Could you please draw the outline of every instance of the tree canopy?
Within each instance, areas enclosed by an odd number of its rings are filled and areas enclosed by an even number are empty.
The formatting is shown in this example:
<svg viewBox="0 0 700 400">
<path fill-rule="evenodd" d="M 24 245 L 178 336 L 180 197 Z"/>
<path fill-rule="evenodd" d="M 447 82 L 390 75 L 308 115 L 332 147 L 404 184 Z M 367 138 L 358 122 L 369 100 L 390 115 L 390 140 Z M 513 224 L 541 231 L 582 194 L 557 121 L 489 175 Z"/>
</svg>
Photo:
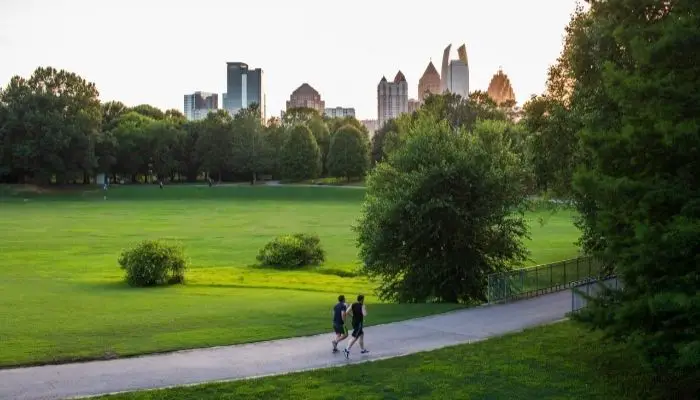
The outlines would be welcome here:
<svg viewBox="0 0 700 400">
<path fill-rule="evenodd" d="M 382 298 L 407 302 L 433 300 L 449 302 L 483 300 L 488 273 L 506 269 L 525 260 L 526 251 L 522 240 L 528 232 L 521 208 L 525 201 L 524 176 L 519 155 L 514 151 L 506 134 L 485 123 L 478 123 L 472 134 L 461 128 L 453 129 L 447 121 L 442 121 L 429 114 L 422 114 L 411 124 L 404 142 L 370 173 L 367 180 L 367 196 L 362 208 L 362 215 L 356 227 L 363 273 L 380 281 L 379 294 Z"/>
<path fill-rule="evenodd" d="M 363 133 L 352 125 L 346 125 L 334 133 L 331 139 L 327 162 L 329 176 L 346 178 L 348 181 L 352 178 L 359 178 L 364 176 L 369 167 L 369 145 Z"/>
<path fill-rule="evenodd" d="M 566 67 L 560 71 L 559 89 L 566 92 L 570 107 L 581 119 L 580 137 L 584 159 L 573 179 L 588 248 L 609 263 L 623 283 L 624 289 L 596 299 L 580 314 L 579 319 L 605 331 L 610 337 L 631 343 L 662 373 L 676 373 L 688 379 L 690 385 L 677 385 L 697 394 L 700 368 L 700 293 L 698 287 L 700 228 L 700 113 L 700 54 L 696 50 L 700 40 L 700 2 L 688 0 L 643 3 L 624 0 L 590 2 L 590 9 L 576 13 L 570 25 L 562 58 Z"/>
<path fill-rule="evenodd" d="M 317 143 L 310 129 L 305 125 L 300 124 L 293 127 L 285 140 L 281 153 L 281 166 L 285 177 L 292 180 L 299 181 L 317 178 L 321 171 L 321 154 Z"/>
</svg>

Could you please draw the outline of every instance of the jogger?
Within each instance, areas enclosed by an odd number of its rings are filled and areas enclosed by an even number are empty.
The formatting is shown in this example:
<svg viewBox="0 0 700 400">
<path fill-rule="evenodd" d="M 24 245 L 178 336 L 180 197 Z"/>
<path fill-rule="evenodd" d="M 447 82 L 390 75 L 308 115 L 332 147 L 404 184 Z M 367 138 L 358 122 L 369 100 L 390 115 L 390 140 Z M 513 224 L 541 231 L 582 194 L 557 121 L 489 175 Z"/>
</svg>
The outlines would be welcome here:
<svg viewBox="0 0 700 400">
<path fill-rule="evenodd" d="M 333 349 L 334 353 L 338 351 L 337 347 L 338 343 L 347 338 L 348 334 L 345 324 L 347 305 L 345 302 L 345 296 L 341 294 L 338 298 L 338 303 L 334 306 L 333 311 L 333 329 L 337 337 L 332 341 Z"/>
<path fill-rule="evenodd" d="M 344 351 L 345 357 L 349 359 L 350 351 L 355 342 L 359 340 L 359 344 L 361 349 L 361 353 L 365 354 L 369 352 L 364 345 L 364 337 L 363 326 L 364 318 L 367 314 L 365 305 L 364 304 L 364 295 L 358 295 L 357 302 L 353 303 L 350 308 L 350 313 L 352 316 L 352 328 L 353 326 L 352 338 Z"/>
</svg>

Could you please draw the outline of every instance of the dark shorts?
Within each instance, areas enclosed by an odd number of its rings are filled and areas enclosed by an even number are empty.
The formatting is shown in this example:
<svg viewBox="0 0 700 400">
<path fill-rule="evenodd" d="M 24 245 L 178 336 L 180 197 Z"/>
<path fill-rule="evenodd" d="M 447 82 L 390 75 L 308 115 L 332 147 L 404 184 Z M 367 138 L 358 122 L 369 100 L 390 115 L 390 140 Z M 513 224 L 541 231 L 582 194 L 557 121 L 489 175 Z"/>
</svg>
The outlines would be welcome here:
<svg viewBox="0 0 700 400">
<path fill-rule="evenodd" d="M 334 331 L 336 334 L 343 335 L 347 334 L 347 330 L 344 324 L 338 324 L 334 323 L 333 326 Z"/>
<path fill-rule="evenodd" d="M 352 336 L 356 338 L 358 338 L 364 334 L 363 329 L 363 324 L 361 323 L 357 323 L 359 324 L 353 324 L 353 329 Z"/>
</svg>

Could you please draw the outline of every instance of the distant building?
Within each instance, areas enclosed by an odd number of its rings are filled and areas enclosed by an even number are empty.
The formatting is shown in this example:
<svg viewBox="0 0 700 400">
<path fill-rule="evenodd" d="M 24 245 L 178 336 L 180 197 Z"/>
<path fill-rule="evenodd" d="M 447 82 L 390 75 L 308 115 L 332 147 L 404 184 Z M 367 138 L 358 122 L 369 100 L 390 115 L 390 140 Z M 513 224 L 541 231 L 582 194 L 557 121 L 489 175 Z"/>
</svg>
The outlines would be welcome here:
<svg viewBox="0 0 700 400">
<path fill-rule="evenodd" d="M 368 130 L 370 138 L 371 137 L 372 137 L 378 129 L 378 121 L 376 120 L 364 120 L 360 121 L 364 127 Z"/>
<path fill-rule="evenodd" d="M 218 110 L 218 94 L 198 91 L 191 94 L 184 95 L 184 114 L 188 121 L 205 119 L 209 112 Z"/>
<path fill-rule="evenodd" d="M 508 76 L 504 74 L 501 68 L 499 68 L 498 72 L 494 74 L 488 88 L 487 92 L 490 98 L 499 105 L 503 104 L 509 101 L 515 102 L 516 98 Z"/>
<path fill-rule="evenodd" d="M 421 104 L 421 101 L 414 99 L 409 99 L 408 102 L 408 111 L 406 112 L 411 113 L 415 112 L 420 108 Z"/>
<path fill-rule="evenodd" d="M 290 100 L 286 102 L 286 110 L 294 108 L 310 108 L 316 110 L 321 115 L 324 113 L 325 103 L 321 98 L 320 94 L 312 87 L 308 83 L 304 83 L 291 93 Z"/>
<path fill-rule="evenodd" d="M 441 92 L 448 92 L 460 95 L 464 98 L 468 98 L 469 94 L 469 83 L 470 85 L 468 61 L 465 44 L 458 48 L 458 60 L 449 60 L 451 44 L 445 48 L 443 55 L 441 81 Z"/>
<path fill-rule="evenodd" d="M 440 94 L 441 80 L 440 75 L 431 61 L 419 81 L 418 88 L 418 97 L 421 102 L 430 94 Z"/>
<path fill-rule="evenodd" d="M 261 114 L 261 118 L 265 119 L 266 115 L 266 98 L 264 86 L 264 78 L 262 68 L 250 69 L 246 63 L 238 62 L 227 62 L 227 92 L 223 94 L 223 108 L 233 115 L 250 106 L 254 103 L 258 104 Z"/>
<path fill-rule="evenodd" d="M 408 87 L 406 79 L 403 73 L 399 70 L 393 82 L 388 82 L 384 76 L 378 85 L 377 91 L 378 107 L 378 128 L 380 128 L 388 121 L 396 118 L 403 113 L 408 112 Z"/>
<path fill-rule="evenodd" d="M 354 117 L 356 116 L 355 109 L 351 108 L 336 107 L 334 108 L 326 108 L 324 111 L 325 115 L 331 118 L 337 118 Z"/>
</svg>

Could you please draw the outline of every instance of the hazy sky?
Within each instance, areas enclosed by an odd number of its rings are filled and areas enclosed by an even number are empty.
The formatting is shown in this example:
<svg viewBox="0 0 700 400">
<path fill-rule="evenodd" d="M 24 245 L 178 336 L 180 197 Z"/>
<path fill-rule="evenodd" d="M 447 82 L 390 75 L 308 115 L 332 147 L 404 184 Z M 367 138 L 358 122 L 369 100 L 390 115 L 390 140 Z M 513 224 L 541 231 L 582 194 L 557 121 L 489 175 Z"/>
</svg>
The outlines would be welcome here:
<svg viewBox="0 0 700 400">
<path fill-rule="evenodd" d="M 575 6 L 576 0 L 438 0 L 410 2 L 395 0 L 356 0 L 351 2 L 326 0 L 210 0 L 206 1 L 160 0 L 0 0 L 0 85 L 5 86 L 13 75 L 29 76 L 36 67 L 48 65 L 73 71 L 96 83 L 103 100 L 119 100 L 128 105 L 147 103 L 163 108 L 183 109 L 183 94 L 199 90 L 220 93 L 226 90 L 226 61 L 241 61 L 264 70 L 267 89 L 267 116 L 279 115 L 292 91 L 305 81 L 319 91 L 327 106 L 355 107 L 360 119 L 377 119 L 376 86 L 384 74 L 390 81 L 400 69 L 409 82 L 409 97 L 416 97 L 418 81 L 431 58 L 439 72 L 442 52 L 448 43 L 453 43 L 453 59 L 460 44 L 466 43 L 471 73 L 471 90 L 485 89 L 500 65 L 511 79 L 519 104 L 543 90 L 547 69 L 555 60 L 561 49 L 564 29 Z"/>
</svg>

